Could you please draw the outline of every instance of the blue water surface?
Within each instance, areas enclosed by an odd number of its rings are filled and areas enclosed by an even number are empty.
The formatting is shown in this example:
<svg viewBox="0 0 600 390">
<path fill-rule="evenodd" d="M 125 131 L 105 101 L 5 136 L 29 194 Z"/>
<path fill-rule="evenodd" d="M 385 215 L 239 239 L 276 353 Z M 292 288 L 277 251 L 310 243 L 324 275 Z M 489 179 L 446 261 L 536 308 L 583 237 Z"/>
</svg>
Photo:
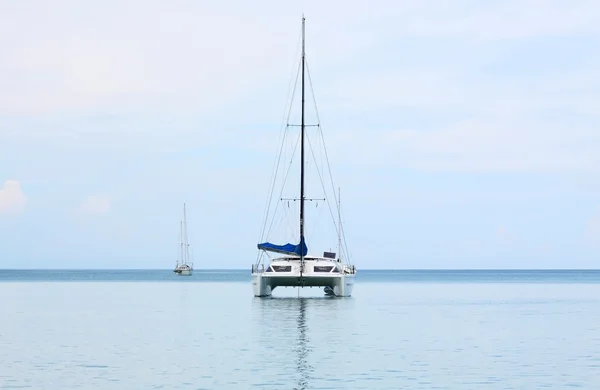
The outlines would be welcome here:
<svg viewBox="0 0 600 390">
<path fill-rule="evenodd" d="M 181 277 L 168 270 L 0 270 L 0 388 L 45 389 L 544 389 L 600 389 L 600 272 L 591 271 L 359 271 L 352 298 L 325 298 L 321 289 L 277 289 L 273 298 L 253 298 L 249 270 L 197 270 L 192 277 Z"/>
</svg>

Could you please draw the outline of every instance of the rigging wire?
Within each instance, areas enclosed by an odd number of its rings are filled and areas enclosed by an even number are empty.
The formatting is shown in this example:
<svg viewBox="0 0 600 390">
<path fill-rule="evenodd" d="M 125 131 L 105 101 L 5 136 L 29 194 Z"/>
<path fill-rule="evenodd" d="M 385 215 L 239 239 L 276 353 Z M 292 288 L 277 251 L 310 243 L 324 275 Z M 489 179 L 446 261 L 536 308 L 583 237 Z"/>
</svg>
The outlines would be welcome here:
<svg viewBox="0 0 600 390">
<path fill-rule="evenodd" d="M 292 92 L 290 100 L 286 100 L 284 111 L 287 111 L 287 117 L 281 133 L 281 143 L 279 156 L 274 164 L 269 192 L 270 195 L 267 201 L 264 221 L 259 240 L 263 241 L 267 230 L 266 237 L 271 233 L 275 219 L 276 213 L 279 207 L 279 201 L 275 207 L 271 221 L 268 229 L 266 229 L 268 217 L 272 202 L 277 176 L 281 162 L 283 147 L 285 143 L 286 135 L 290 126 L 289 122 L 292 111 L 292 107 L 300 73 L 301 62 L 299 60 Z M 314 90 L 307 59 L 305 55 L 305 64 L 317 119 L 317 126 L 324 152 L 326 165 L 327 165 L 333 197 L 341 215 L 341 206 L 338 201 L 336 193 L 327 150 L 323 133 Z M 329 201 L 322 174 L 318 164 L 310 138 L 306 136 L 313 157 L 320 182 L 325 193 L 326 201 L 331 216 L 334 221 L 336 220 Z M 339 223 L 334 223 L 336 233 L 342 238 L 344 246 L 339 250 L 345 253 L 347 259 L 350 260 L 346 239 L 342 225 L 340 220 Z M 291 158 L 286 172 L 284 176 L 279 198 L 280 199 L 289 175 L 300 138 L 299 135 L 294 146 Z M 256 264 L 259 264 L 261 256 L 266 251 L 259 251 Z M 321 167 L 323 164 L 323 155 L 321 155 Z M 314 234 L 315 225 L 311 234 Z M 287 209 L 284 215 L 287 216 Z M 298 51 L 299 42 L 296 51 Z M 270 257 L 269 253 L 265 254 Z"/>
<path fill-rule="evenodd" d="M 299 71 L 299 66 L 296 74 L 296 78 L 291 96 L 290 103 L 288 108 L 286 103 L 286 108 L 288 109 L 288 113 L 285 126 L 282 133 L 281 140 L 280 152 L 279 154 L 272 172 L 270 189 L 269 191 L 270 195 L 267 200 L 268 203 L 266 207 L 265 219 L 259 240 L 261 240 L 264 236 L 264 230 L 266 226 L 266 222 L 272 201 L 272 197 L 276 181 L 277 174 L 278 172 L 282 154 L 281 152 L 283 148 L 285 142 L 286 134 L 288 128 L 289 118 L 291 114 L 291 107 L 294 99 L 293 98 L 296 88 L 298 75 Z"/>
<path fill-rule="evenodd" d="M 299 135 L 294 148 L 287 171 L 282 184 L 281 189 L 279 196 L 279 198 L 281 198 L 284 190 L 285 184 L 287 182 L 287 178 L 291 169 L 293 161 L 294 156 L 297 149 L 298 143 L 299 143 L 300 135 Z M 280 203 L 278 202 L 273 213 L 273 215 L 272 220 L 266 235 L 268 236 L 271 233 L 276 214 L 276 212 L 279 207 Z"/>
<path fill-rule="evenodd" d="M 318 123 L 319 123 L 319 132 L 321 136 L 324 151 L 330 178 L 334 197 L 337 205 L 338 202 L 335 190 L 335 186 L 333 182 L 333 177 L 331 171 L 331 165 L 330 165 L 326 146 L 322 129 L 320 117 L 318 110 L 317 104 L 311 77 L 309 68 L 307 60 L 305 62 L 310 88 L 313 98 L 314 105 Z M 347 244 L 345 235 L 343 233 L 343 228 L 340 233 L 339 233 L 343 240 L 346 252 L 346 255 L 348 255 Z M 332 213 L 332 217 L 335 221 L 335 218 Z"/>
<path fill-rule="evenodd" d="M 296 89 L 298 76 L 300 69 L 300 64 L 298 64 L 295 79 L 293 85 L 293 90 L 290 99 L 286 99 L 286 103 L 283 110 L 282 119 L 286 126 L 282 126 L 282 131 L 280 131 L 281 143 L 280 152 L 283 148 L 286 132 L 288 127 L 289 119 L 291 112 L 291 108 L 293 104 L 293 97 Z M 264 233 L 272 201 L 272 197 L 274 189 L 281 156 L 281 152 L 272 169 L 271 179 L 271 183 L 269 191 L 270 196 L 267 198 L 266 202 L 264 215 L 265 215 L 262 229 L 259 238 L 259 243 L 264 237 Z M 296 57 L 301 43 L 301 34 L 299 34 L 294 57 Z M 288 87 L 288 96 L 290 96 L 289 92 L 292 87 L 292 83 L 293 75 L 291 75 Z M 260 261 L 262 251 L 258 251 L 256 263 L 258 265 Z M 287 118 L 284 122 L 283 120 L 287 112 Z"/>
</svg>

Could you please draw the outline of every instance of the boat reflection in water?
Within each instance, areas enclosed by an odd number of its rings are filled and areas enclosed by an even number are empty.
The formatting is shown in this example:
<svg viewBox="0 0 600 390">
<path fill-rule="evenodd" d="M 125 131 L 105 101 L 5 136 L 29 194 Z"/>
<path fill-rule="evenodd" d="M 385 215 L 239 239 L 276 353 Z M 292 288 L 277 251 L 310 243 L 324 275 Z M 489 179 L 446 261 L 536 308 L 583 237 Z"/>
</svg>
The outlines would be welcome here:
<svg viewBox="0 0 600 390">
<path fill-rule="evenodd" d="M 306 298 L 299 298 L 299 310 L 297 324 L 298 335 L 296 349 L 296 363 L 298 378 L 298 385 L 293 389 L 298 390 L 302 390 L 306 389 L 308 385 L 309 375 L 311 368 L 308 362 L 308 355 L 309 351 L 308 344 L 309 340 L 307 334 L 306 318 L 307 300 Z"/>
<path fill-rule="evenodd" d="M 314 387 L 314 379 L 315 367 L 310 363 L 312 356 L 314 340 L 311 339 L 312 332 L 322 332 L 318 327 L 320 323 L 319 318 L 312 318 L 319 313 L 326 313 L 335 318 L 337 301 L 344 301 L 334 297 L 288 297 L 254 298 L 253 303 L 253 326 L 258 337 L 255 341 L 261 346 L 259 354 L 263 362 L 277 362 L 277 371 L 268 366 L 261 366 L 260 370 L 263 384 L 280 383 L 282 377 L 286 378 L 285 382 L 293 382 L 287 389 L 302 390 Z"/>
</svg>

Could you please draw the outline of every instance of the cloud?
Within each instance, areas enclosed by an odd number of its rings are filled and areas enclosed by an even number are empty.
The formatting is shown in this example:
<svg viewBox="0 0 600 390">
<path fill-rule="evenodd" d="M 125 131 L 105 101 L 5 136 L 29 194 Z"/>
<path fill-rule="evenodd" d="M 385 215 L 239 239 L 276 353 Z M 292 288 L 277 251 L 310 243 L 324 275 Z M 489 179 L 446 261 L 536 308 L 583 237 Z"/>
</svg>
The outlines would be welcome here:
<svg viewBox="0 0 600 390">
<path fill-rule="evenodd" d="M 406 35 L 415 36 L 444 37 L 461 36 L 475 41 L 509 39 L 570 34 L 576 35 L 595 33 L 599 31 L 596 15 L 600 11 L 600 7 L 596 1 L 586 0 L 563 2 L 552 2 L 536 0 L 509 0 L 478 2 L 472 2 L 467 0 L 447 2 L 430 0 L 415 2 L 407 1 L 395 9 L 394 16 L 405 19 L 397 28 Z"/>
<path fill-rule="evenodd" d="M 596 173 L 600 172 L 600 158 L 596 145 L 600 144 L 600 132 L 593 128 L 584 127 L 574 128 L 559 123 L 540 127 L 530 127 L 531 122 L 507 121 L 488 121 L 472 119 L 454 123 L 448 126 L 414 130 L 409 129 L 372 132 L 357 130 L 327 134 L 327 142 L 336 146 L 332 153 L 335 160 L 362 167 L 391 167 L 430 171 L 484 173 L 482 172 L 509 173 L 538 172 L 536 173 L 562 173 L 573 172 Z"/>
<path fill-rule="evenodd" d="M 22 211 L 25 207 L 27 199 L 21 188 L 20 182 L 16 180 L 8 180 L 4 182 L 3 186 L 0 190 L 0 214 L 5 213 L 17 213 Z"/>
<path fill-rule="evenodd" d="M 200 2 L 183 1 L 174 3 L 134 1 L 126 8 L 116 1 L 109 0 L 92 5 L 70 0 L 32 6 L 25 1 L 3 6 L 0 16 L 0 35 L 11 38 L 0 42 L 4 54 L 0 60 L 0 85 L 15 92 L 0 98 L 0 112 L 12 114 L 44 114 L 96 108 L 121 107 L 141 110 L 149 107 L 190 112 L 210 112 L 227 101 L 256 93 L 281 77 L 287 80 L 299 33 L 299 16 L 305 7 L 308 19 L 309 58 L 313 58 L 316 66 L 335 68 L 339 73 L 339 65 L 351 57 L 360 58 L 370 46 L 397 42 L 402 37 L 451 37 L 474 40 L 529 37 L 541 35 L 598 33 L 599 29 L 594 17 L 600 10 L 596 2 L 576 2 L 563 5 L 537 1 L 482 2 L 460 1 L 442 4 L 438 1 L 406 2 L 385 2 L 372 10 L 364 6 L 342 2 L 327 4 L 307 1 L 298 6 L 270 0 L 249 8 L 245 3 Z M 383 61 L 393 53 L 379 53 Z M 396 73 L 411 76 L 402 69 Z"/>
<path fill-rule="evenodd" d="M 0 143 L 31 146 L 36 140 L 45 147 L 114 150 L 124 154 L 142 150 L 182 150 L 185 146 L 236 141 L 251 148 L 262 148 L 280 116 L 288 80 L 297 63 L 300 12 L 307 12 L 308 59 L 326 129 L 340 128 L 353 155 L 370 165 L 381 164 L 431 170 L 476 171 L 589 171 L 600 167 L 598 153 L 591 147 L 599 139 L 590 133 L 597 128 L 600 87 L 597 71 L 600 60 L 593 50 L 582 50 L 595 60 L 583 60 L 548 44 L 542 56 L 512 51 L 518 45 L 526 53 L 532 52 L 527 45 L 547 37 L 599 38 L 600 24 L 595 22 L 600 9 L 597 1 L 547 2 L 537 0 L 521 1 L 382 1 L 377 8 L 356 3 L 304 1 L 301 6 L 269 0 L 250 6 L 242 2 L 161 2 L 133 1 L 127 8 L 115 0 L 108 0 L 91 6 L 74 0 L 31 7 L 27 1 L 3 4 L 0 23 L 0 48 L 0 89 L 14 91 L 0 96 Z M 385 128 L 345 126 L 344 119 L 385 123 Z M 596 116 L 583 125 L 570 120 L 575 115 Z M 421 116 L 408 123 L 406 113 Z M 568 63 L 567 69 L 555 69 L 556 64 Z M 555 123 L 558 114 L 567 118 Z"/>
<path fill-rule="evenodd" d="M 279 69 L 271 54 L 288 57 L 299 34 L 299 22 L 295 28 L 289 28 L 284 20 L 271 18 L 266 14 L 256 14 L 249 18 L 248 9 L 242 4 L 236 7 L 215 2 L 211 4 L 193 2 L 163 3 L 159 2 L 133 1 L 129 7 L 122 7 L 121 2 L 110 1 L 84 6 L 75 0 L 49 6 L 38 4 L 36 8 L 26 4 L 10 5 L 0 15 L 0 33 L 12 39 L 0 42 L 4 54 L 0 62 L 0 84 L 16 93 L 0 96 L 0 114 L 17 115 L 44 115 L 94 110 L 130 110 L 147 112 L 159 107 L 164 112 L 209 112 L 219 109 L 223 101 L 233 101 L 263 86 L 277 74 L 287 77 L 287 69 Z"/>
<path fill-rule="evenodd" d="M 494 123 L 477 120 L 467 120 L 444 129 L 429 131 L 392 131 L 383 136 L 382 144 L 391 145 L 391 149 L 397 153 L 396 164 L 427 170 L 483 172 L 600 172 L 600 156 L 591 145 L 600 145 L 600 134 L 595 129 L 581 128 L 572 129 L 567 126 L 551 125 L 531 129 L 526 121 L 522 123 L 514 122 Z"/>
<path fill-rule="evenodd" d="M 78 208 L 79 213 L 87 215 L 100 215 L 107 214 L 111 207 L 111 201 L 110 197 L 103 195 L 90 195 Z"/>
</svg>

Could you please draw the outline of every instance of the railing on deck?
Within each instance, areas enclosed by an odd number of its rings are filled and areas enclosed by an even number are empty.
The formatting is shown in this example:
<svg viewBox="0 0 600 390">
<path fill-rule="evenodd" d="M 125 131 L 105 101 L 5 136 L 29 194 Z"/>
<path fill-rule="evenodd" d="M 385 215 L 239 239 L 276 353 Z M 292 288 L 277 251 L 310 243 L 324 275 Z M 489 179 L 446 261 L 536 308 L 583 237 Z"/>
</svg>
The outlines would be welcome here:
<svg viewBox="0 0 600 390">
<path fill-rule="evenodd" d="M 265 271 L 264 267 L 264 263 L 259 266 L 255 264 L 252 264 L 251 272 L 252 274 L 257 273 L 262 273 Z M 344 267 L 344 273 L 347 274 L 355 274 L 356 272 L 356 267 L 353 265 L 348 266 Z"/>
</svg>

